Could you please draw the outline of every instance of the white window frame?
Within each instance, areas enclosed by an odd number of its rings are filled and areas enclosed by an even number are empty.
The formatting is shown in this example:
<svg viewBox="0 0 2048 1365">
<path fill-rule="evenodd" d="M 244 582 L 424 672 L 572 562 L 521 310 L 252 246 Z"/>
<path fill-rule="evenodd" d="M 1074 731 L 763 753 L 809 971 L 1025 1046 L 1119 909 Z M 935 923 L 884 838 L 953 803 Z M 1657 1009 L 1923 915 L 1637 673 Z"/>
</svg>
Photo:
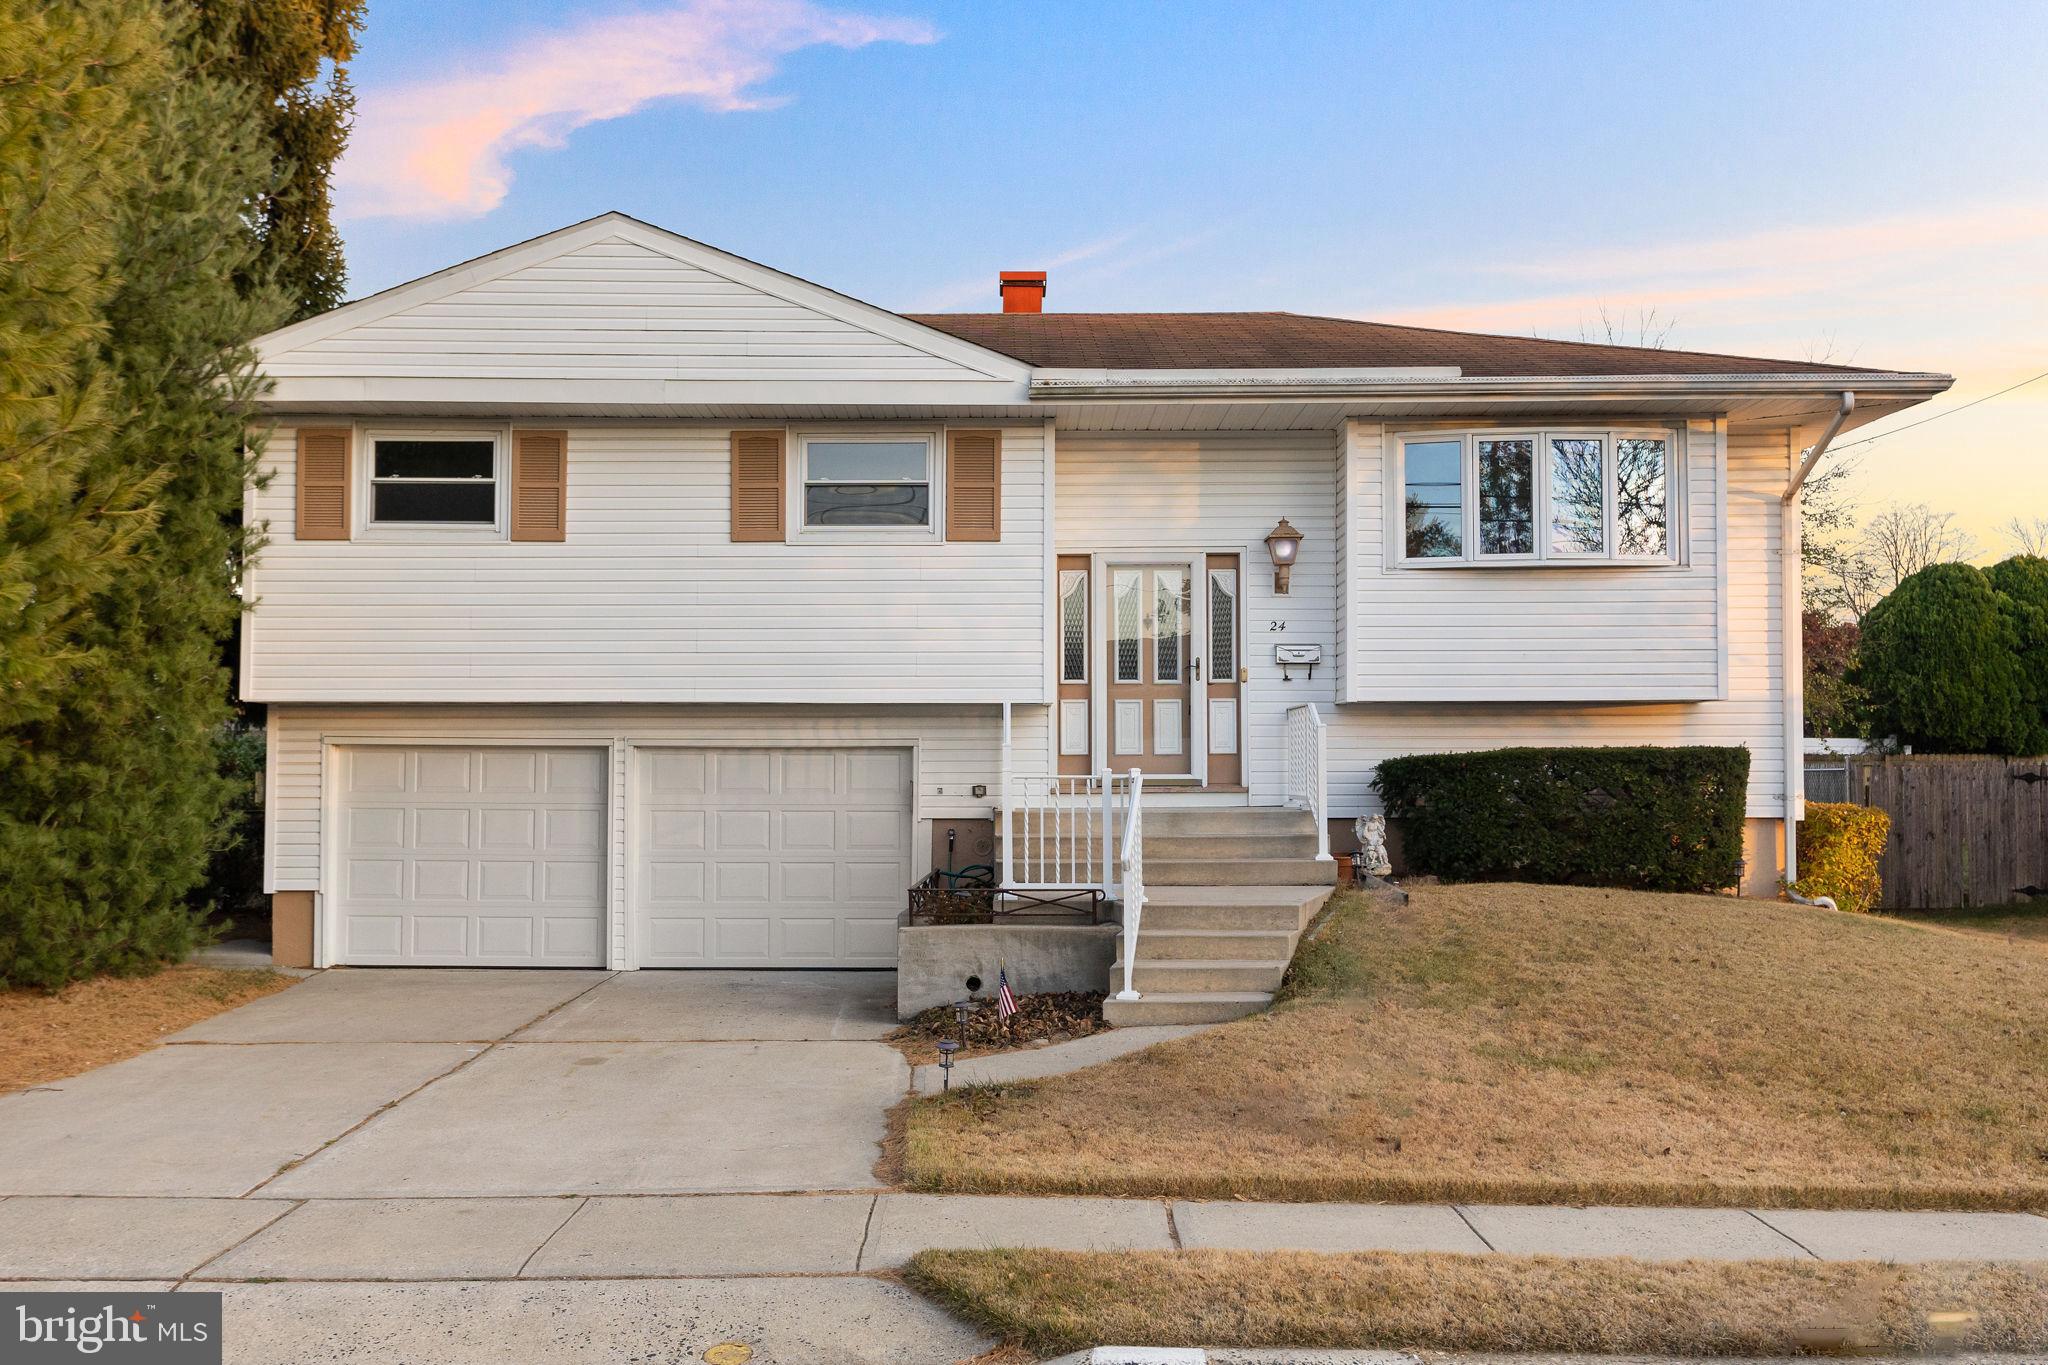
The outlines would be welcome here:
<svg viewBox="0 0 2048 1365">
<path fill-rule="evenodd" d="M 1688 562 L 1684 429 L 1664 426 L 1519 425 L 1444 428 L 1407 428 L 1388 432 L 1393 446 L 1388 489 L 1390 564 L 1400 569 L 1585 568 L 1680 568 Z M 1410 556 L 1407 551 L 1406 498 L 1406 449 L 1410 443 L 1461 441 L 1462 553 L 1457 556 Z M 1534 453 L 1533 552 L 1526 554 L 1490 554 L 1481 552 L 1479 534 L 1478 444 L 1483 440 L 1532 440 Z M 1603 553 L 1556 552 L 1551 546 L 1553 507 L 1550 443 L 1555 439 L 1596 439 L 1602 442 Z M 1619 553 L 1617 517 L 1618 447 L 1625 439 L 1661 439 L 1666 451 L 1666 548 L 1662 554 L 1626 555 Z"/>
<path fill-rule="evenodd" d="M 356 540 L 431 541 L 500 541 L 508 539 L 510 485 L 508 453 L 510 446 L 509 427 L 379 427 L 360 430 L 353 455 L 355 524 L 359 529 Z M 490 441 L 493 448 L 493 518 L 490 523 L 454 522 L 382 521 L 374 519 L 374 499 L 376 447 L 379 440 L 429 441 L 434 440 Z"/>
<path fill-rule="evenodd" d="M 788 538 L 793 541 L 871 542 L 942 541 L 944 536 L 945 432 L 931 428 L 887 429 L 840 428 L 803 428 L 790 431 L 787 511 Z M 805 522 L 808 450 L 811 443 L 925 443 L 929 525 L 900 527 L 884 526 L 811 526 Z"/>
</svg>

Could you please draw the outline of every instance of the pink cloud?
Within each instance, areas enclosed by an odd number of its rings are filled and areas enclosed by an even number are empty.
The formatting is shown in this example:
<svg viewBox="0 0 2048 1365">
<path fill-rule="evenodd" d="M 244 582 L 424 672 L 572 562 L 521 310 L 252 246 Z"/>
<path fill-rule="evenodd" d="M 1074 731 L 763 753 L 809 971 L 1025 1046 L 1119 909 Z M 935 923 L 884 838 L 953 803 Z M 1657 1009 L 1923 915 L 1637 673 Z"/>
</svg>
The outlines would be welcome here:
<svg viewBox="0 0 2048 1365">
<path fill-rule="evenodd" d="M 821 44 L 853 50 L 876 42 L 930 43 L 937 33 L 922 21 L 832 11 L 801 0 L 691 0 L 656 12 L 605 17 L 527 40 L 455 68 L 451 75 L 363 92 L 349 150 L 336 174 L 337 195 L 343 215 L 358 217 L 448 218 L 481 215 L 502 203 L 513 177 L 508 157 L 519 150 L 559 148 L 576 128 L 631 114 L 657 100 L 685 100 L 722 113 L 774 107 L 784 99 L 754 93 L 789 53 Z"/>
</svg>

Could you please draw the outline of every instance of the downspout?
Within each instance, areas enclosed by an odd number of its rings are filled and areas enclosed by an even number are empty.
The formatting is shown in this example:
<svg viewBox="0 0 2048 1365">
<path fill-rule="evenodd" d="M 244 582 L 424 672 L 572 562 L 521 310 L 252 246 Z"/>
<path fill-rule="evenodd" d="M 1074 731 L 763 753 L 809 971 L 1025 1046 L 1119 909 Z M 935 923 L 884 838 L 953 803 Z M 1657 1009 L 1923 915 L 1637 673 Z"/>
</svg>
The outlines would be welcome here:
<svg viewBox="0 0 2048 1365">
<path fill-rule="evenodd" d="M 1798 875 L 1797 824 L 1803 792 L 1803 751 L 1802 536 L 1799 496 L 1806 482 L 1857 405 L 1853 391 L 1842 391 L 1837 411 L 1819 438 L 1793 470 L 1781 504 L 1782 669 L 1784 677 L 1784 878 L 1787 896 L 1800 903 L 1815 904 L 1789 890 Z M 1820 898 L 1832 909 L 1833 902 Z"/>
<path fill-rule="evenodd" d="M 1798 467 L 1782 499 L 1788 506 L 1798 497 L 1810 474 L 1829 447 L 1845 421 L 1854 412 L 1856 401 L 1853 391 L 1844 391 L 1841 396 L 1839 408 L 1820 438 L 1808 451 L 1804 460 Z"/>
</svg>

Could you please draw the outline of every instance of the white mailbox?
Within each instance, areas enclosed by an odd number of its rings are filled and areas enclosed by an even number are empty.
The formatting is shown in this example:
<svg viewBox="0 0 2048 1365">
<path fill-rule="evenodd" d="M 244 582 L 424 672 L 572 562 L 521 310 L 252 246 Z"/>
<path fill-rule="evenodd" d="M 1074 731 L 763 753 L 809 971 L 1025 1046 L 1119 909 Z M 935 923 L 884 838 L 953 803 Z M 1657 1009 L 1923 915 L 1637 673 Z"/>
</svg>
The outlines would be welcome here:
<svg viewBox="0 0 2048 1365">
<path fill-rule="evenodd" d="M 1275 662 L 1281 667 L 1284 681 L 1292 681 L 1291 669 L 1298 666 L 1306 668 L 1308 677 L 1312 679 L 1315 666 L 1322 662 L 1322 648 L 1320 644 L 1276 644 L 1274 652 Z"/>
</svg>

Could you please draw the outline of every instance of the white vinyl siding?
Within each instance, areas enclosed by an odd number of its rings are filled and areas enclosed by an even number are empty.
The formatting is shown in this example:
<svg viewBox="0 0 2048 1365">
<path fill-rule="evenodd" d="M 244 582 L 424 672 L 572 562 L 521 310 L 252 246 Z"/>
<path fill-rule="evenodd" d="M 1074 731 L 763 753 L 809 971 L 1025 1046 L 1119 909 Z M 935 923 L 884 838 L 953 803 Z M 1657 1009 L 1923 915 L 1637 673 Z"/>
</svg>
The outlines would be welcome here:
<svg viewBox="0 0 2048 1365">
<path fill-rule="evenodd" d="M 249 494 L 252 517 L 270 527 L 251 576 L 244 697 L 264 701 L 984 702 L 1045 700 L 1045 630 L 1053 591 L 1045 569 L 1045 428 L 1039 424 L 1004 430 L 1001 541 L 947 544 L 928 538 L 873 544 L 731 542 L 729 429 L 722 426 L 627 424 L 569 427 L 568 527 L 563 543 L 293 541 L 294 431 L 278 430 L 263 455 L 270 484 Z"/>
<path fill-rule="evenodd" d="M 1380 438 L 1378 424 L 1354 424 L 1347 461 L 1319 434 L 1092 436 L 1063 433 L 1058 448 L 1057 550 L 1065 553 L 1198 546 L 1244 553 L 1244 771 L 1254 804 L 1280 800 L 1284 779 L 1282 733 L 1287 706 L 1314 700 L 1330 723 L 1331 813 L 1348 818 L 1376 808 L 1369 784 L 1376 763 L 1396 754 L 1537 744 L 1736 744 L 1751 749 L 1750 815 L 1775 818 L 1782 806 L 1777 499 L 1785 478 L 1786 432 L 1725 440 L 1712 421 L 1688 427 L 1689 567 L 1400 572 L 1386 568 L 1384 507 L 1378 469 L 1362 478 L 1358 466 Z M 1474 623 L 1511 631 L 1522 617 L 1542 625 L 1524 662 L 1506 669 L 1474 643 Z M 1289 594 L 1277 597 L 1263 538 L 1284 515 L 1305 533 Z M 1279 643 L 1325 644 L 1327 663 L 1313 677 L 1282 683 L 1272 650 Z M 1409 689 L 1399 703 L 1336 705 L 1339 670 L 1346 680 Z M 1655 675 L 1655 662 L 1674 646 L 1682 658 L 1681 681 L 1702 699 L 1681 704 L 1653 694 L 1672 685 Z M 1654 704 L 1596 703 L 1573 694 L 1639 687 L 1647 663 Z M 1348 611 L 1337 609 L 1339 523 L 1331 515 L 1334 487 L 1351 513 L 1341 526 Z M 1729 605 L 1725 661 L 1717 628 L 1724 592 Z M 1604 620 L 1616 612 L 1627 618 L 1633 639 Z M 1723 450 L 1730 451 L 1730 488 L 1721 490 Z M 1676 643 L 1649 638 L 1652 626 L 1675 636 Z"/>
<path fill-rule="evenodd" d="M 1686 452 L 1678 466 L 1688 482 L 1682 526 L 1688 535 L 1684 563 L 1462 566 L 1441 561 L 1420 569 L 1403 564 L 1397 507 L 1391 517 L 1385 500 L 1396 484 L 1385 467 L 1393 442 L 1379 424 L 1352 423 L 1343 442 L 1347 535 L 1345 700 L 1400 702 L 1708 701 L 1722 692 L 1719 541 L 1721 437 L 1715 423 L 1696 420 L 1684 430 Z"/>
<path fill-rule="evenodd" d="M 1530 648 L 1512 673 L 1541 677 L 1560 689 L 1589 674 L 1615 686 L 1656 665 L 1668 650 L 1647 635 L 1631 650 L 1628 632 L 1682 633 L 1687 624 L 1703 639 L 1724 592 L 1727 605 L 1726 656 L 1705 652 L 1693 665 L 1696 687 L 1715 680 L 1727 696 L 1688 704 L 1562 704 L 1535 696 L 1516 702 L 1459 702 L 1460 690 L 1500 669 L 1467 656 L 1438 629 L 1444 620 L 1501 622 L 1504 615 L 1466 593 L 1404 603 L 1396 591 L 1418 579 L 1433 583 L 1463 575 L 1383 573 L 1378 567 L 1380 510 L 1372 501 L 1352 526 L 1373 543 L 1346 566 L 1363 581 L 1346 592 L 1358 605 L 1348 616 L 1347 679 L 1387 686 L 1389 649 L 1399 647 L 1405 677 L 1430 669 L 1434 692 L 1446 700 L 1339 706 L 1329 720 L 1330 795 L 1333 814 L 1350 817 L 1378 808 L 1369 782 L 1377 762 L 1395 755 L 1531 745 L 1713 744 L 1746 746 L 1751 754 L 1747 815 L 1777 819 L 1783 811 L 1782 633 L 1780 627 L 1780 495 L 1786 483 L 1790 435 L 1784 431 L 1728 435 L 1713 423 L 1695 422 L 1689 427 L 1693 574 L 1666 569 L 1647 582 L 1624 570 L 1531 570 L 1528 591 L 1508 594 L 1508 613 L 1579 632 L 1584 663 L 1573 670 L 1570 651 Z M 1513 574 L 1475 570 L 1473 591 L 1500 590 Z M 1618 574 L 1649 601 L 1637 604 L 1601 587 Z M 1396 631 L 1430 642 L 1444 653 L 1418 659 Z M 1728 573 L 1693 581 L 1701 567 L 1720 563 L 1724 554 Z M 1353 458 L 1371 446 L 1371 428 L 1354 433 Z M 1725 505 L 1723 529 L 1708 518 Z M 1546 660 L 1556 660 L 1555 673 L 1539 672 Z M 1394 590 L 1396 602 L 1379 605 Z"/>
<path fill-rule="evenodd" d="M 1303 700 L 1329 707 L 1335 700 L 1332 668 L 1319 666 L 1314 679 L 1284 683 L 1272 656 L 1275 644 L 1322 644 L 1329 659 L 1336 643 L 1334 445 L 1330 432 L 1191 435 L 1085 436 L 1062 432 L 1057 449 L 1056 549 L 1062 553 L 1157 552 L 1187 550 L 1239 553 L 1244 567 L 1240 598 L 1242 660 L 1250 679 L 1242 686 L 1244 772 L 1253 803 L 1277 803 L 1284 792 L 1284 710 Z M 1265 538 L 1284 516 L 1304 535 L 1287 596 L 1277 596 Z"/>
<path fill-rule="evenodd" d="M 639 381 L 986 382 L 986 376 L 933 353 L 618 236 L 597 241 L 317 340 L 303 342 L 265 360 L 265 371 L 281 381 L 305 378 Z"/>
</svg>

